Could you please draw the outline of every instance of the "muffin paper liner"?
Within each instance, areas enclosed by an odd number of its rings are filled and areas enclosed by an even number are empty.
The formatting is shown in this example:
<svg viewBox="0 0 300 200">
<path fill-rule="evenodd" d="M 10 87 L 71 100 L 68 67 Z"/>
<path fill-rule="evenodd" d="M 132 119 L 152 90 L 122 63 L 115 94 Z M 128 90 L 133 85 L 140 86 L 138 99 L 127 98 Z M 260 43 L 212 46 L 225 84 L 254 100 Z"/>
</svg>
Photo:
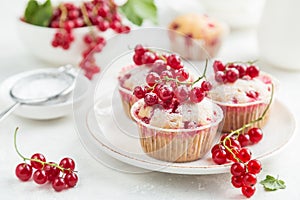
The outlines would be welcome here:
<svg viewBox="0 0 300 200">
<path fill-rule="evenodd" d="M 137 122 L 140 138 L 140 143 L 143 150 L 146 154 L 154 158 L 165 161 L 174 162 L 187 162 L 197 160 L 203 157 L 210 149 L 216 140 L 219 138 L 220 132 L 218 132 L 219 125 L 223 118 L 223 113 L 221 108 L 214 103 L 215 115 L 215 120 L 209 124 L 195 128 L 187 129 L 171 129 L 155 127 L 151 125 L 145 123 L 136 116 L 135 112 L 144 101 L 140 100 L 132 106 L 131 110 L 132 118 Z"/>
<path fill-rule="evenodd" d="M 264 103 L 259 103 L 250 105 L 242 106 L 234 106 L 224 105 L 217 103 L 222 109 L 224 114 L 224 118 L 222 124 L 224 125 L 219 127 L 222 128 L 222 132 L 228 133 L 232 131 L 242 127 L 243 125 L 247 124 L 252 121 L 257 119 L 262 115 L 268 104 Z M 264 119 L 258 122 L 253 124 L 254 125 L 249 128 L 244 130 L 244 132 L 245 132 L 251 128 L 254 127 L 262 128 L 266 123 L 268 121 L 269 115 L 269 111 L 271 110 L 268 110 Z"/>
</svg>

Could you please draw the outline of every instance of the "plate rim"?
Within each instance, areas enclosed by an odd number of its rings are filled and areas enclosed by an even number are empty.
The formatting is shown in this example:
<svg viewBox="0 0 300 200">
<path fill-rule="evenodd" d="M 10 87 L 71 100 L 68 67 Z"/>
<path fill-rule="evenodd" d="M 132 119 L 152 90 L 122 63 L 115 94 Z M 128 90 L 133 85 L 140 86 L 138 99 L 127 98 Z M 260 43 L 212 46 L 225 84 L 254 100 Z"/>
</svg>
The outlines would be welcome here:
<svg viewBox="0 0 300 200">
<path fill-rule="evenodd" d="M 93 110 L 94 106 L 89 107 L 91 108 L 86 109 L 84 126 L 89 132 L 90 136 L 100 144 L 99 147 L 104 152 L 113 158 L 121 162 L 137 167 L 149 170 L 167 173 L 178 174 L 202 175 L 207 174 L 215 174 L 228 173 L 231 163 L 227 163 L 222 165 L 215 164 L 207 166 L 190 166 L 178 165 L 178 163 L 166 162 L 164 164 L 138 158 L 128 155 L 122 153 L 116 150 L 104 143 L 98 138 L 94 135 L 91 129 L 88 124 L 88 120 L 89 116 Z M 296 125 L 296 121 L 293 113 L 282 102 L 276 99 L 274 105 L 278 104 L 286 110 L 288 115 L 292 118 L 291 124 L 292 126 L 290 136 L 284 143 L 276 148 L 272 151 L 262 155 L 257 156 L 256 159 L 264 160 L 277 153 L 278 153 L 287 146 L 295 135 Z M 92 154 L 88 149 L 87 145 L 84 144 L 86 150 L 91 154 Z M 80 133 L 79 136 L 82 142 L 82 140 Z M 158 169 L 157 167 L 164 167 Z M 92 155 L 93 159 L 95 157 Z M 79 131 L 77 127 L 78 133 Z"/>
</svg>

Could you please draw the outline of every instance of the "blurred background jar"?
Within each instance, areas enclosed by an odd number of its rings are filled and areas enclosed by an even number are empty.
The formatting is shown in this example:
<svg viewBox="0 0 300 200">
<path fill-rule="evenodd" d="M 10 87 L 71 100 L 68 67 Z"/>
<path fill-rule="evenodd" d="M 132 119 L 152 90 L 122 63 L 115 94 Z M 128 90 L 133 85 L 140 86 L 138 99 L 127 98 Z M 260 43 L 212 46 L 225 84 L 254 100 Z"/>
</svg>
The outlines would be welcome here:
<svg viewBox="0 0 300 200">
<path fill-rule="evenodd" d="M 258 29 L 258 44 L 260 52 L 261 59 L 271 64 L 276 67 L 284 69 L 293 70 L 300 70 L 300 4 L 300 0 L 267 0 L 266 2 Z"/>
</svg>

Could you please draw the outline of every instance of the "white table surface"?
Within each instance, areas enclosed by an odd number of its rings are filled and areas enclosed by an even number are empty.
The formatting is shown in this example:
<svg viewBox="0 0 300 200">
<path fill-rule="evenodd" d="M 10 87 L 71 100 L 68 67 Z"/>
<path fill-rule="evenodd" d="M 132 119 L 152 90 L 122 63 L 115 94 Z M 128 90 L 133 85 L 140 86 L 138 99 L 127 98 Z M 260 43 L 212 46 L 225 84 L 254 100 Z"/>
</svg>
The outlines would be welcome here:
<svg viewBox="0 0 300 200">
<path fill-rule="evenodd" d="M 13 115 L 0 124 L 0 199 L 132 199 L 187 199 L 191 200 L 198 199 L 239 199 L 244 198 L 238 189 L 233 188 L 230 183 L 230 174 L 208 175 L 177 175 L 154 172 L 143 174 L 132 174 L 124 173 L 105 167 L 92 158 L 83 147 L 76 132 L 73 116 L 70 115 L 60 119 L 48 121 L 36 121 L 20 118 Z M 50 185 L 39 186 L 32 181 L 26 182 L 20 182 L 15 176 L 14 172 L 16 165 L 22 161 L 17 155 L 13 146 L 13 132 L 16 126 L 20 126 L 20 134 L 18 138 L 20 149 L 24 154 L 29 156 L 36 152 L 41 152 L 48 158 L 57 162 L 63 157 L 68 156 L 72 157 L 76 162 L 79 173 L 79 183 L 74 189 L 69 189 L 58 193 L 53 191 Z M 47 67 L 51 65 L 38 60 L 31 56 L 20 42 L 17 36 L 15 26 L 15 20 L 21 11 L 23 4 L 16 1 L 6 1 L 0 3 L 0 17 L 1 21 L 0 46 L 0 81 L 11 75 L 24 71 L 43 67 Z M 299 187 L 300 175 L 299 171 L 300 161 L 298 142 L 300 138 L 298 128 L 293 139 L 285 149 L 274 156 L 263 161 L 263 170 L 258 177 L 261 181 L 267 174 L 278 175 L 286 181 L 287 189 L 275 192 L 265 192 L 261 185 L 257 185 L 257 191 L 253 199 L 300 199 L 300 192 Z M 255 30 L 234 31 L 226 41 L 219 55 L 221 59 L 247 60 L 259 57 L 256 40 Z M 300 121 L 300 92 L 299 88 L 300 80 L 300 72 L 288 72 L 274 68 L 264 64 L 262 69 L 276 76 L 280 82 L 280 89 L 278 97 L 294 114 L 298 125 Z M 0 101 L 0 108 L 3 108 Z"/>
</svg>

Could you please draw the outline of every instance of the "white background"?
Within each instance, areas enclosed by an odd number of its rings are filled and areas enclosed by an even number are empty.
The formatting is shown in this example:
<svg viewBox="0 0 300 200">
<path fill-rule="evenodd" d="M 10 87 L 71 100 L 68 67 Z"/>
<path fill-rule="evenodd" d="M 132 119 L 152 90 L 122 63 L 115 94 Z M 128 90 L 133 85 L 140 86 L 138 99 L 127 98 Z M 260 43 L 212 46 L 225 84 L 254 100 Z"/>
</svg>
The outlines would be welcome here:
<svg viewBox="0 0 300 200">
<path fill-rule="evenodd" d="M 0 124 L 0 199 L 132 199 L 187 199 L 191 200 L 202 199 L 242 199 L 241 192 L 230 185 L 230 174 L 194 176 L 165 174 L 155 172 L 137 175 L 122 173 L 103 166 L 91 157 L 82 146 L 76 131 L 72 115 L 57 120 L 45 121 L 34 121 L 17 117 L 13 115 Z M 50 160 L 58 162 L 62 157 L 71 156 L 76 162 L 79 173 L 79 182 L 77 187 L 58 193 L 53 191 L 49 185 L 39 186 L 32 182 L 21 182 L 15 177 L 14 172 L 16 165 L 22 161 L 15 152 L 13 146 L 13 132 L 16 126 L 20 127 L 19 143 L 20 149 L 24 154 L 29 156 L 37 152 L 41 152 Z M 32 69 L 52 66 L 33 58 L 19 40 L 16 31 L 16 20 L 21 14 L 25 1 L 9 0 L 0 2 L 0 22 L 1 27 L 0 38 L 0 81 L 16 73 Z M 287 189 L 275 192 L 265 192 L 261 186 L 257 184 L 257 191 L 253 199 L 300 199 L 299 183 L 300 179 L 299 167 L 300 161 L 298 142 L 300 138 L 298 128 L 293 139 L 283 151 L 263 162 L 263 170 L 258 179 L 264 178 L 266 174 L 278 175 L 286 181 Z M 230 60 L 247 60 L 259 57 L 256 40 L 256 30 L 234 30 L 226 41 L 219 55 L 220 58 Z M 300 94 L 299 86 L 300 82 L 300 72 L 289 72 L 271 67 L 267 64 L 263 64 L 261 68 L 277 77 L 281 83 L 278 98 L 294 113 L 298 125 L 300 121 L 300 106 L 299 102 Z M 0 101 L 0 108 L 3 108 Z"/>
</svg>

